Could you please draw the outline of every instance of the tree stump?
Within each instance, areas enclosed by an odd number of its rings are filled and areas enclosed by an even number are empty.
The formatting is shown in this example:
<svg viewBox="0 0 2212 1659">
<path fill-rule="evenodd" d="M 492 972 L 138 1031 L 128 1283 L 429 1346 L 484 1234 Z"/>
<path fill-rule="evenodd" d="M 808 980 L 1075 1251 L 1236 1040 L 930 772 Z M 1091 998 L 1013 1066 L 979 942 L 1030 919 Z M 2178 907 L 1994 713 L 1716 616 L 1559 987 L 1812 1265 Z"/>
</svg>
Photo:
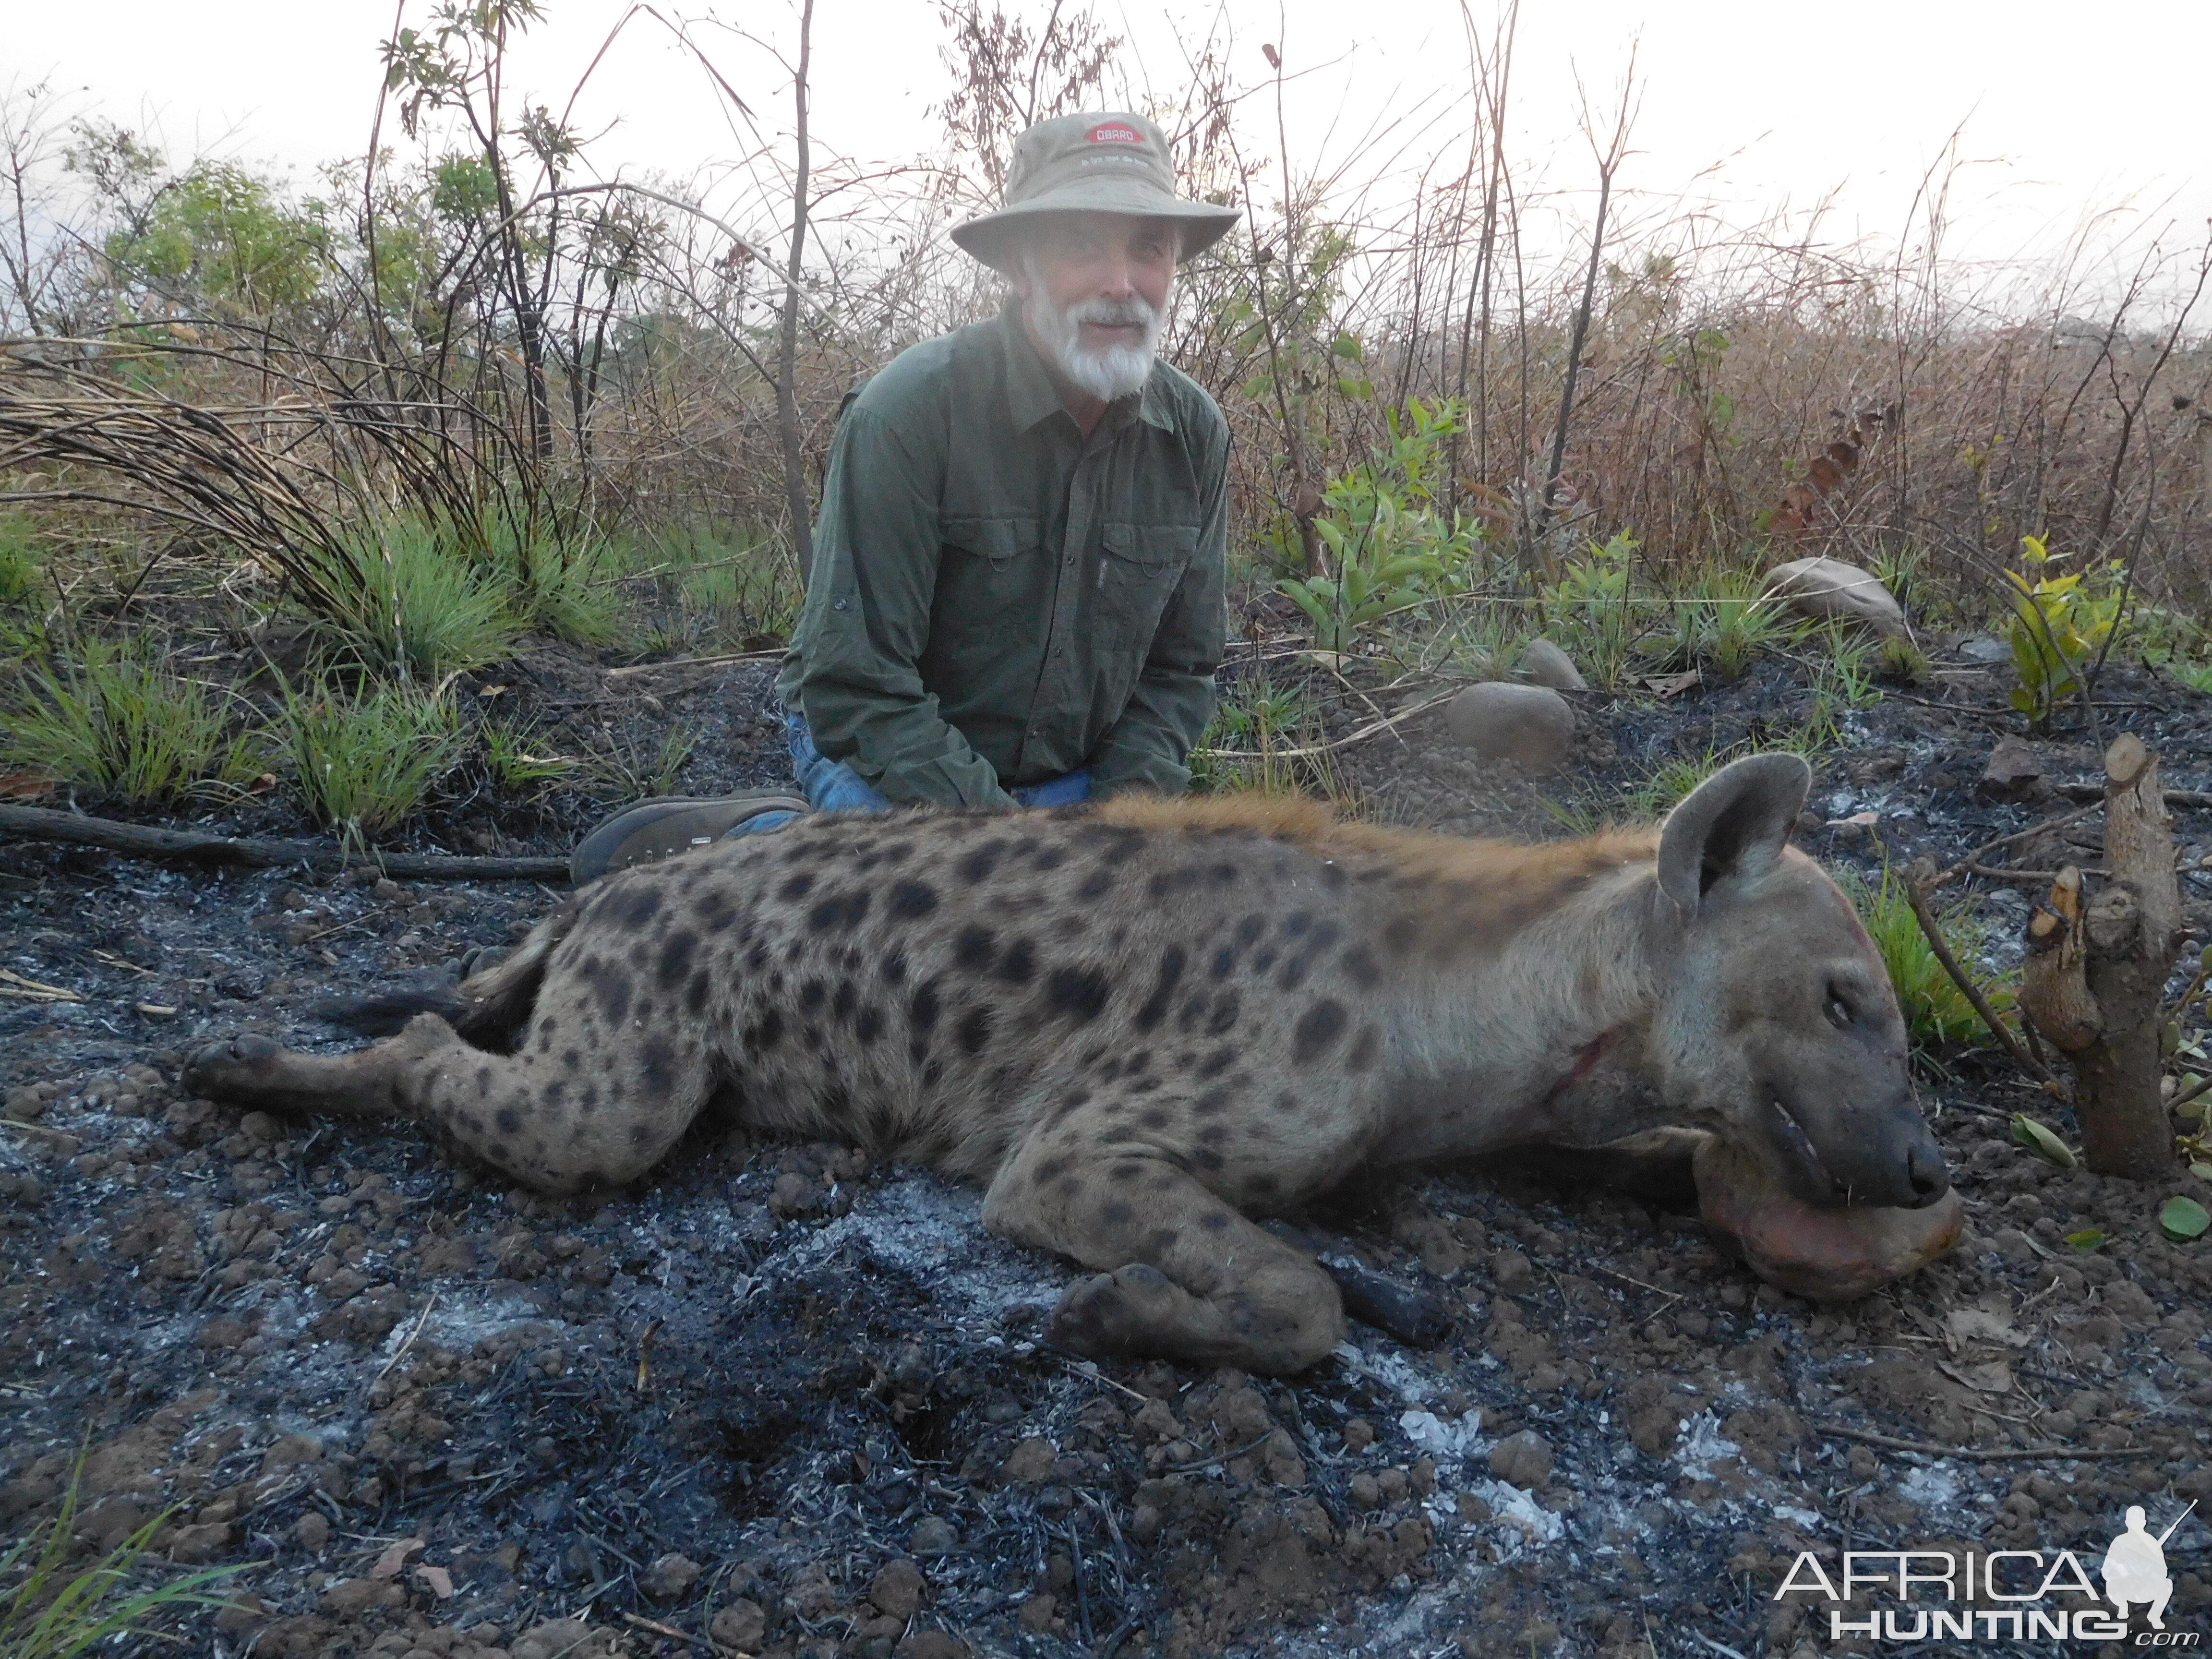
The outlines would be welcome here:
<svg viewBox="0 0 2212 1659">
<path fill-rule="evenodd" d="M 2163 994 L 2177 955 L 2182 915 L 2171 828 L 2160 787 L 2156 757 L 2135 735 L 2124 733 L 2106 751 L 2106 851 L 2111 881 L 2093 896 L 2085 896 L 2080 869 L 2066 866 L 2028 922 L 2020 1006 L 2045 1036 L 2068 1055 L 2076 1073 L 2076 1103 L 2087 1165 L 2098 1172 L 2147 1181 L 2166 1176 L 2175 1168 L 2172 1133 L 2160 1091 Z"/>
</svg>

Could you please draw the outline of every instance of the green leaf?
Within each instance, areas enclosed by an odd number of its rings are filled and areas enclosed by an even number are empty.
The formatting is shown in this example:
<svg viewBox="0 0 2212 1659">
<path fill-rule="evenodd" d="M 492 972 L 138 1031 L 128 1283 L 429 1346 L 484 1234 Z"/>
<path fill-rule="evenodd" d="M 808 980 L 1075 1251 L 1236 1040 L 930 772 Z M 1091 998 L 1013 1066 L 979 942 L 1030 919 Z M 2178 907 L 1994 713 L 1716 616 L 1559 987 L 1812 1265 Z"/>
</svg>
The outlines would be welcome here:
<svg viewBox="0 0 2212 1659">
<path fill-rule="evenodd" d="M 2190 1172 L 2199 1178 L 2212 1182 L 2212 1164 L 2202 1162 L 2193 1162 L 2189 1165 Z"/>
<path fill-rule="evenodd" d="M 2106 1243 L 2106 1235 L 2100 1231 L 2094 1229 L 2086 1229 L 2065 1235 L 2065 1242 L 2077 1251 L 2085 1254 L 2094 1253 Z"/>
<path fill-rule="evenodd" d="M 1357 338 L 1348 332 L 1340 332 L 1330 348 L 1333 356 L 1354 362 L 1364 362 L 1364 350 Z"/>
<path fill-rule="evenodd" d="M 2077 1159 L 2057 1133 L 2042 1123 L 2024 1113 L 2015 1113 L 2011 1121 L 2012 1134 L 2016 1143 L 2062 1168 L 2076 1168 Z"/>
<path fill-rule="evenodd" d="M 2196 1200 L 2184 1195 L 2171 1198 L 2161 1209 L 2159 1218 L 2160 1227 L 2169 1238 L 2177 1242 L 2184 1242 L 2202 1237 L 2212 1224 L 2212 1215 Z"/>
</svg>

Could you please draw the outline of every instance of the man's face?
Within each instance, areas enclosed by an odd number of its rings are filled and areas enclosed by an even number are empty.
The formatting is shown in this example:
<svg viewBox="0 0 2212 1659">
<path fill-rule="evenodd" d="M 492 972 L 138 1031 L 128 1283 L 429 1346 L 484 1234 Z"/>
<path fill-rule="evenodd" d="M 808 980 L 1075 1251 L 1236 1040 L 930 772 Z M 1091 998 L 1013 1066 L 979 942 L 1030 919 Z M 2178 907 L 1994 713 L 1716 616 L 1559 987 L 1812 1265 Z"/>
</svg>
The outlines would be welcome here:
<svg viewBox="0 0 2212 1659">
<path fill-rule="evenodd" d="M 1142 387 L 1164 322 L 1178 249 L 1177 234 L 1170 222 L 1103 213 L 1055 215 L 1033 233 L 1012 277 L 1033 336 L 1065 376 L 1080 389 L 1107 402 Z"/>
</svg>

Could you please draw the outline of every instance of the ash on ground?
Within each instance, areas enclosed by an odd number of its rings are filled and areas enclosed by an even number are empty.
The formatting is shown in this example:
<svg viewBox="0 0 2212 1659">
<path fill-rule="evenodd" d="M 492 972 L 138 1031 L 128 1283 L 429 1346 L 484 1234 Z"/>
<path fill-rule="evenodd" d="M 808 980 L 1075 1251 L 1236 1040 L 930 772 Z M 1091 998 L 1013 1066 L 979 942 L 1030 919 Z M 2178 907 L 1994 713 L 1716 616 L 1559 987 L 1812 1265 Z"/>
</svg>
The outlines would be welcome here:
<svg viewBox="0 0 2212 1659">
<path fill-rule="evenodd" d="M 558 1202 L 490 1185 L 410 1127 L 234 1114 L 179 1093 L 178 1066 L 198 1042 L 251 1029 L 303 1046 L 346 1046 L 313 1005 L 505 944 L 551 902 L 544 890 L 197 872 L 22 843 L 0 848 L 0 963 L 35 986 L 0 1004 L 9 1119 L 0 1135 L 0 1518 L 12 1535 L 57 1513 L 82 1453 L 76 1547 L 88 1561 L 161 1513 L 161 1562 L 235 1565 L 226 1608 L 195 1617 L 184 1650 L 222 1655 L 548 1659 L 566 1653 L 904 1656 L 1804 1655 L 1835 1651 L 1818 1598 L 1774 1595 L 1800 1550 L 2074 1548 L 2092 1567 L 2132 1503 L 2164 1522 L 2203 1497 L 2212 1248 L 2161 1237 L 2156 1192 L 2042 1163 L 2011 1143 L 2009 1114 L 2065 1115 L 1978 1054 L 1924 1084 L 1972 1224 L 1953 1258 L 1862 1303 L 1823 1310 L 1762 1285 L 1669 1206 L 1504 1165 L 1368 1177 L 1310 1215 L 1375 1270 L 1443 1297 L 1455 1328 L 1429 1352 L 1359 1327 L 1332 1361 L 1296 1382 L 1079 1361 L 1039 1341 L 1067 1267 L 984 1236 L 975 1193 L 839 1146 L 765 1143 L 706 1126 L 636 1188 Z M 1957 690 L 1855 712 L 1850 746 L 1824 762 L 1802 841 L 1836 864 L 1960 853 L 2048 809 L 1977 802 L 1973 785 L 2002 720 Z M 1561 833 L 1559 784 L 1501 776 L 1415 727 L 1348 752 L 1347 773 L 1382 817 L 1465 832 Z M 1656 711 L 1588 700 L 1577 778 L 1590 791 L 1787 726 L 1792 687 L 1761 675 Z M 715 720 L 729 741 L 696 756 L 683 785 L 705 790 L 775 777 L 765 669 L 753 665 L 620 711 L 648 746 L 659 722 Z M 2205 700 L 2143 679 L 2122 689 L 2175 784 L 2212 776 Z M 578 806 L 557 803 L 432 823 L 448 845 L 556 850 Z M 2167 1543 L 2176 1629 L 2203 1622 L 2210 1531 L 2191 1522 Z M 2092 745 L 2043 745 L 2052 778 L 2094 776 Z M 597 672 L 563 659 L 543 676 L 565 698 Z M 2192 859 L 2212 840 L 2212 818 L 2191 812 L 2177 826 Z"/>
</svg>

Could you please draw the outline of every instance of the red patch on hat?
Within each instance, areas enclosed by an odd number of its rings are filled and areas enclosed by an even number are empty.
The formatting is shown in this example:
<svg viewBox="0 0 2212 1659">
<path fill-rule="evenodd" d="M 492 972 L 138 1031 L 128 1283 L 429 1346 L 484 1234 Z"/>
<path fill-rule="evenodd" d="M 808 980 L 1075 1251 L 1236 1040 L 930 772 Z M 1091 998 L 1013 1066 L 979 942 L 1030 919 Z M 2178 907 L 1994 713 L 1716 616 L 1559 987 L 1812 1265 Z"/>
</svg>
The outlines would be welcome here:
<svg viewBox="0 0 2212 1659">
<path fill-rule="evenodd" d="M 1144 136 L 1130 125 L 1109 123 L 1094 127 L 1086 136 L 1088 142 L 1094 143 L 1123 143 L 1142 146 L 1146 142 Z"/>
</svg>

